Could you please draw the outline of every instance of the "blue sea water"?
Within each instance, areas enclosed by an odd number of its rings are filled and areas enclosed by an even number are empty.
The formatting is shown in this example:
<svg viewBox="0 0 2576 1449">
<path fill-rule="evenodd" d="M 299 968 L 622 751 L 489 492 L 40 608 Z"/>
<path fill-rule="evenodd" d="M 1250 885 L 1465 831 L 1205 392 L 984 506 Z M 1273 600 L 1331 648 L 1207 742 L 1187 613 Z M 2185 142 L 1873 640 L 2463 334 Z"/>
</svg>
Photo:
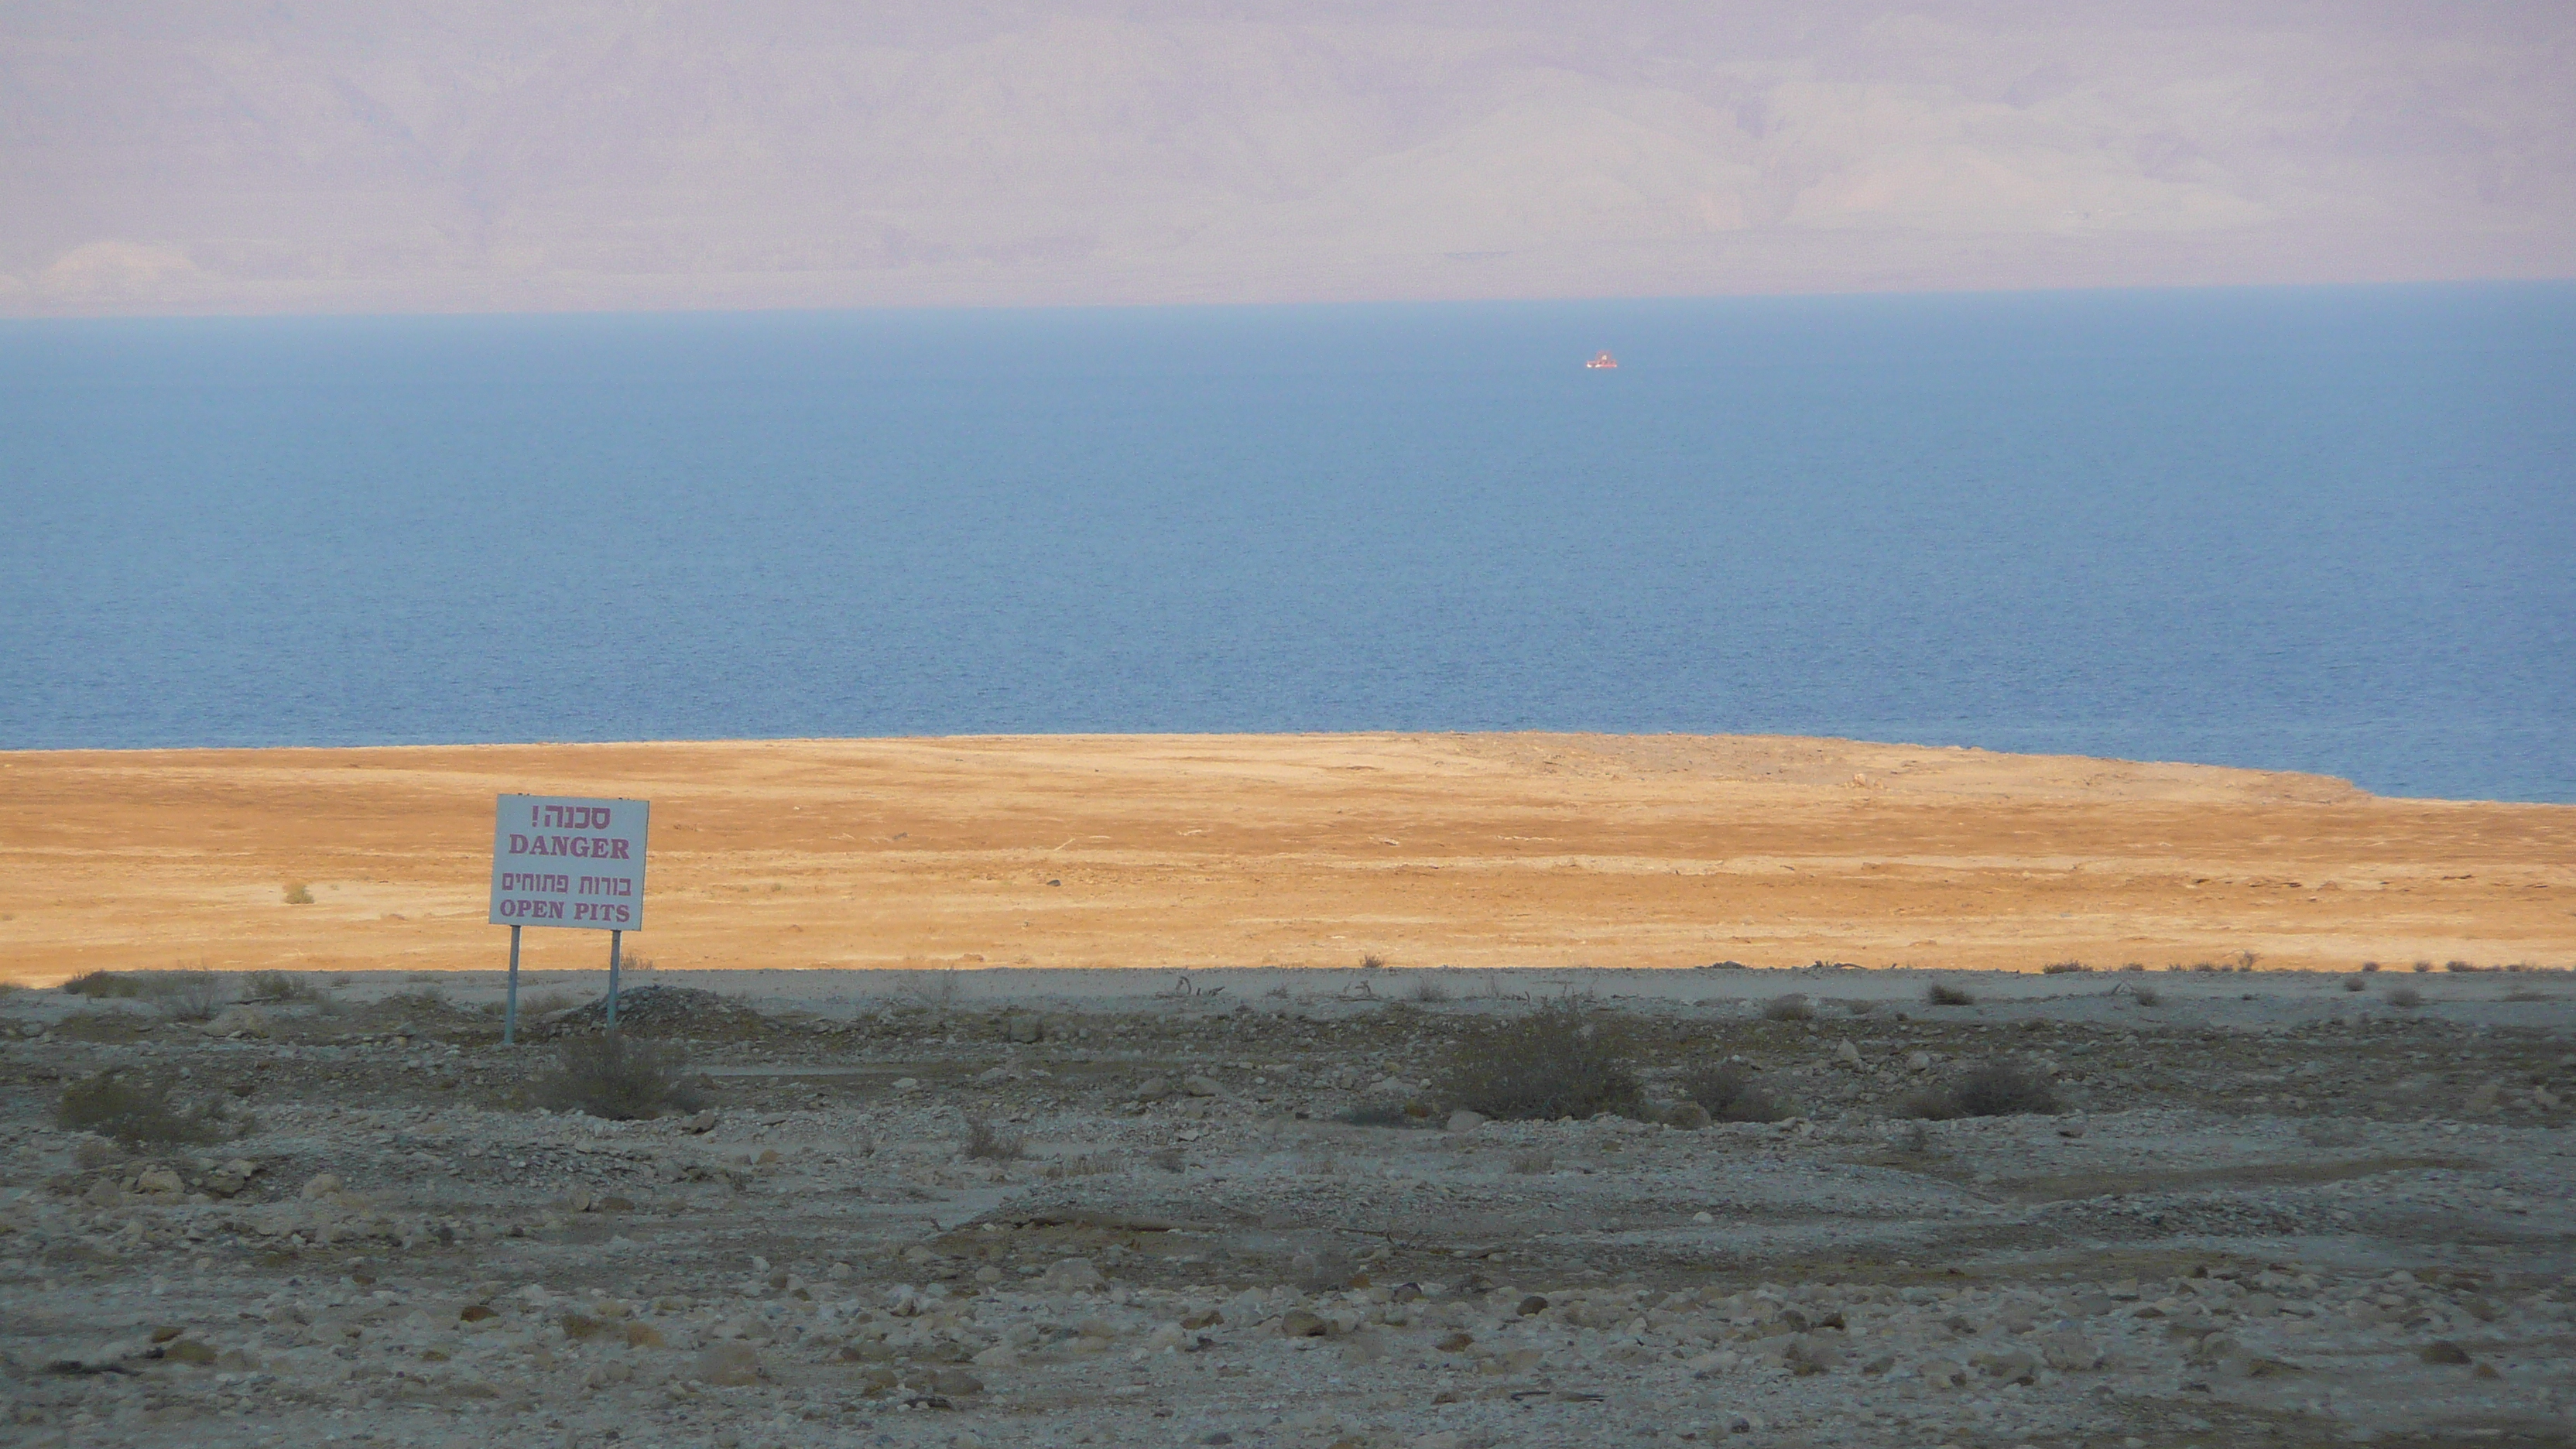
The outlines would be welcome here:
<svg viewBox="0 0 2576 1449">
<path fill-rule="evenodd" d="M 2547 284 L 1516 304 L 803 314 L 19 322 L 0 325 L 0 747 L 259 745 L 1014 732 L 1550 729 L 1798 733 L 2320 771 L 2387 794 L 2576 801 L 2576 286 Z"/>
</svg>

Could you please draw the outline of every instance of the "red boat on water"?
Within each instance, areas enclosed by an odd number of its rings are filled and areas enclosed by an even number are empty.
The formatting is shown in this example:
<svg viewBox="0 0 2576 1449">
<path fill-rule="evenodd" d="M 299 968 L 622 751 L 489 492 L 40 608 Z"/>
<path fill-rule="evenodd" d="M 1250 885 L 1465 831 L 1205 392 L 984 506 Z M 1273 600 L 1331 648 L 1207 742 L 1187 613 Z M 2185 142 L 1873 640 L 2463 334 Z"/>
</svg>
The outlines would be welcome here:
<svg viewBox="0 0 2576 1449">
<path fill-rule="evenodd" d="M 1616 369 L 1619 365 L 1615 358 L 1605 349 L 1584 364 L 1587 369 Z"/>
</svg>

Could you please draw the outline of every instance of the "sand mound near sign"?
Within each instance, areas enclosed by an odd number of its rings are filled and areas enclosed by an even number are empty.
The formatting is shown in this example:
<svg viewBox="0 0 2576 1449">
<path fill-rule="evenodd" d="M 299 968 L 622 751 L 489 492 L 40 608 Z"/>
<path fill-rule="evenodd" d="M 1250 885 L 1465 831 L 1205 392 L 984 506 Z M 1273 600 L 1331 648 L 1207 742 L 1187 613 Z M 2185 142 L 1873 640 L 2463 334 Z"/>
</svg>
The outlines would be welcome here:
<svg viewBox="0 0 2576 1449">
<path fill-rule="evenodd" d="M 708 990 L 655 985 L 620 991 L 616 1024 L 621 1031 L 637 1036 L 680 1038 L 736 1038 L 767 1033 L 776 1027 L 767 1017 L 736 999 Z M 531 1037 L 550 1038 L 588 1034 L 605 1030 L 608 1022 L 605 996 L 587 1004 L 548 1015 L 532 1027 Z"/>
</svg>

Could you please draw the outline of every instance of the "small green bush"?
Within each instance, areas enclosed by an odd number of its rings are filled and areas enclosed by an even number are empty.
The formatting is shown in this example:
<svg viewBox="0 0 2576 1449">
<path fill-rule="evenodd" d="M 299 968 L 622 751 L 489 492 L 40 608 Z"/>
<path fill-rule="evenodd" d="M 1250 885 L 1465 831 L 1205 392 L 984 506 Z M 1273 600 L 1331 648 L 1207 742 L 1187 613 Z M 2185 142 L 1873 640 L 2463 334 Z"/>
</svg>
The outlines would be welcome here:
<svg viewBox="0 0 2576 1449">
<path fill-rule="evenodd" d="M 1518 1018 L 1480 1024 L 1464 1034 L 1448 1060 L 1441 1084 L 1444 1100 L 1495 1119 L 1521 1120 L 1586 1119 L 1602 1113 L 1636 1110 L 1642 1099 L 1641 1085 L 1631 1066 L 1633 1050 L 1627 1033 L 1616 1022 L 1590 1019 L 1577 1002 L 1561 1001 L 1543 1005 Z"/>
<path fill-rule="evenodd" d="M 1337 1114 L 1336 1120 L 1346 1125 L 1365 1127 L 1411 1127 L 1421 1125 L 1422 1119 L 1416 1117 L 1403 1106 L 1390 1103 L 1375 1103 L 1355 1106 Z"/>
<path fill-rule="evenodd" d="M 173 1083 L 157 1077 L 131 1081 L 111 1072 L 99 1072 L 64 1090 L 55 1113 L 58 1124 L 66 1129 L 92 1132 L 132 1146 L 218 1143 L 242 1134 L 249 1129 L 248 1120 L 229 1115 L 217 1103 L 207 1102 L 183 1111 L 172 1103 Z"/>
<path fill-rule="evenodd" d="M 1738 1064 L 1728 1063 L 1696 1069 L 1683 1077 L 1679 1085 L 1685 1097 L 1705 1110 L 1712 1121 L 1762 1123 L 1782 1121 L 1792 1113 L 1775 1095 L 1759 1087 L 1748 1070 Z"/>
<path fill-rule="evenodd" d="M 535 1083 L 534 1094 L 540 1104 L 558 1110 L 575 1110 L 607 1120 L 646 1120 L 668 1111 L 690 1111 L 699 1105 L 697 1096 L 681 1081 L 686 1062 L 684 1050 L 666 1043 L 630 1039 L 617 1032 L 571 1039 L 561 1047 L 558 1067 Z"/>
<path fill-rule="evenodd" d="M 1960 1006 L 1973 1005 L 1975 998 L 1971 993 L 1962 988 L 1943 982 L 1935 982 L 1928 985 L 1923 996 L 1927 1004 L 1939 1006 Z"/>
<path fill-rule="evenodd" d="M 303 882 L 288 882 L 283 889 L 283 898 L 285 903 L 292 905 L 309 905 L 315 903 L 308 884 Z"/>
</svg>

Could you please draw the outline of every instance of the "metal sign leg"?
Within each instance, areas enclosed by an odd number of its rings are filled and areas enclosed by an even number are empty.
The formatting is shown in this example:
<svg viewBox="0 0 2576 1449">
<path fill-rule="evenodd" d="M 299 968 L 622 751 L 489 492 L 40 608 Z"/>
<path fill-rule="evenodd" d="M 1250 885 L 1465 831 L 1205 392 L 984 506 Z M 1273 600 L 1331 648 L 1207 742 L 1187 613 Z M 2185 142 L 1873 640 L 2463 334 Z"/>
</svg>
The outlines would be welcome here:
<svg viewBox="0 0 2576 1449">
<path fill-rule="evenodd" d="M 503 1044 L 507 1046 L 514 1044 L 520 960 L 521 926 L 513 924 L 510 929 L 510 949 L 506 996 Z"/>
<path fill-rule="evenodd" d="M 612 930 L 609 963 L 609 982 L 606 1003 L 606 1026 L 613 1031 L 616 1027 L 622 931 Z"/>
</svg>

